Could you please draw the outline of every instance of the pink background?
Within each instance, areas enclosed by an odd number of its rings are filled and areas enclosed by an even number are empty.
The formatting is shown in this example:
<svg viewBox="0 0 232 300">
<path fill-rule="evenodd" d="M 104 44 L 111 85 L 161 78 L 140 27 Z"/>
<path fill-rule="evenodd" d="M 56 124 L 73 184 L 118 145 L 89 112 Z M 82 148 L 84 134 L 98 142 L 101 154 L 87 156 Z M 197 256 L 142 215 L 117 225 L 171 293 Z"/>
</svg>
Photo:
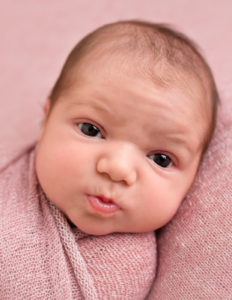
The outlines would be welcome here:
<svg viewBox="0 0 232 300">
<path fill-rule="evenodd" d="M 0 83 L 1 90 L 0 105 L 0 168 L 11 157 L 36 137 L 42 118 L 42 106 L 58 74 L 67 55 L 76 42 L 88 32 L 105 23 L 130 18 L 145 19 L 151 21 L 169 23 L 187 34 L 199 44 L 213 70 L 222 100 L 219 117 L 219 125 L 214 139 L 196 181 L 187 199 L 172 222 L 162 230 L 159 240 L 159 261 L 158 276 L 153 290 L 152 299 L 207 299 L 231 299 L 232 248 L 231 241 L 232 232 L 231 209 L 232 191 L 232 167 L 232 129 L 232 4 L 232 0 L 140 0 L 95 0 L 51 0 L 47 1 L 41 0 L 9 0 L 0 2 L 0 68 L 1 72 Z"/>
</svg>

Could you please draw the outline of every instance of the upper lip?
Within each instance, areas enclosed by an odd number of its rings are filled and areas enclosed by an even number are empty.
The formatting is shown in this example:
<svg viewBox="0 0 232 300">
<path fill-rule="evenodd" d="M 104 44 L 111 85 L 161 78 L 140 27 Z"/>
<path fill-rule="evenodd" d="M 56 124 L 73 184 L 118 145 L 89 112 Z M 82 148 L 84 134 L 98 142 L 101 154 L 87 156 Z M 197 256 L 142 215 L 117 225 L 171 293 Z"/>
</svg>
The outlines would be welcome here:
<svg viewBox="0 0 232 300">
<path fill-rule="evenodd" d="M 104 194 L 98 194 L 100 195 L 93 194 L 89 194 L 87 195 L 95 197 L 106 203 L 111 203 L 117 205 L 119 208 L 120 206 L 113 198 L 105 196 Z"/>
<path fill-rule="evenodd" d="M 107 202 L 114 203 L 114 200 L 110 198 L 106 197 L 103 195 L 93 195 L 93 196 L 98 198 L 104 202 Z"/>
</svg>

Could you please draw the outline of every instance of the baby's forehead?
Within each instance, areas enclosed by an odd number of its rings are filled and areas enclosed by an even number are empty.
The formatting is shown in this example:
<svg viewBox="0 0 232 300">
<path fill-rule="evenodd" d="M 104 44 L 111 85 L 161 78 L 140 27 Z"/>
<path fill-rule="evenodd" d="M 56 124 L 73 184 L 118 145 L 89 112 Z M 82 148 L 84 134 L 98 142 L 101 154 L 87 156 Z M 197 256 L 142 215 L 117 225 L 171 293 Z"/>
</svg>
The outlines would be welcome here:
<svg viewBox="0 0 232 300">
<path fill-rule="evenodd" d="M 115 45 L 114 47 L 114 51 L 108 52 L 102 51 L 95 54 L 94 51 L 88 55 L 82 60 L 82 64 L 78 66 L 78 73 L 82 76 L 84 72 L 87 76 L 95 74 L 97 80 L 97 78 L 99 73 L 104 73 L 107 79 L 113 78 L 113 80 L 118 80 L 118 85 L 126 83 L 120 80 L 120 75 L 122 78 L 125 74 L 129 77 L 134 78 L 141 82 L 150 82 L 151 86 L 160 88 L 166 90 L 180 90 L 190 97 L 188 98 L 196 99 L 192 102 L 192 106 L 200 105 L 201 109 L 206 105 L 206 107 L 210 106 L 209 102 L 210 94 L 210 87 L 207 83 L 207 79 L 203 73 L 203 71 L 200 77 L 200 71 L 197 73 L 187 69 L 177 64 L 175 65 L 170 63 L 165 59 L 155 60 L 150 54 L 143 57 L 132 55 L 130 51 L 124 50 L 123 51 Z M 112 75 L 118 74 L 117 79 Z M 191 105 L 190 101 L 188 105 Z M 96 60 L 96 55 L 98 56 Z"/>
<path fill-rule="evenodd" d="M 99 74 L 104 73 L 107 79 L 117 80 L 111 75 L 118 74 L 118 84 L 126 84 L 120 80 L 120 75 L 124 76 L 125 74 L 132 78 L 138 78 L 141 82 L 145 81 L 149 81 L 151 85 L 168 90 L 173 90 L 178 89 L 182 91 L 193 100 L 188 102 L 189 106 L 193 107 L 197 106 L 199 111 L 202 112 L 210 109 L 210 86 L 207 82 L 207 77 L 200 63 L 198 61 L 198 67 L 194 70 L 181 61 L 183 49 L 177 53 L 177 62 L 170 61 L 163 53 L 155 53 L 146 46 L 142 47 L 136 46 L 136 41 L 130 41 L 130 37 L 122 35 L 117 40 L 111 36 L 106 35 L 101 37 L 91 45 L 92 47 L 87 48 L 81 59 L 77 63 L 75 68 L 73 81 L 76 82 L 82 77 L 91 75 L 93 80 L 97 80 Z M 129 44 L 132 48 L 124 47 Z M 190 52 L 187 56 L 190 58 Z M 188 48 L 186 51 L 191 52 Z M 134 47 L 131 46 L 135 43 Z"/>
<path fill-rule="evenodd" d="M 117 103 L 117 98 L 119 98 L 122 90 L 128 92 L 128 96 L 133 95 L 134 99 L 134 104 L 137 105 L 143 102 L 143 96 L 146 95 L 152 100 L 158 97 L 160 102 L 168 102 L 171 104 L 165 108 L 171 111 L 178 105 L 181 105 L 186 108 L 190 115 L 197 116 L 198 119 L 203 119 L 210 122 L 210 117 L 206 118 L 209 108 L 205 100 L 205 91 L 200 82 L 196 77 L 189 73 L 171 66 L 157 64 L 152 73 L 145 70 L 128 57 L 126 58 L 123 65 L 120 55 L 115 57 L 113 54 L 111 57 L 102 56 L 102 58 L 98 60 L 89 57 L 79 70 L 79 74 L 75 82 L 76 82 L 79 87 L 86 85 L 87 87 L 85 91 L 91 90 L 92 85 L 97 86 L 98 89 L 96 94 L 90 95 L 94 97 L 98 96 L 99 101 L 105 102 L 107 87 L 110 86 L 110 98 L 112 93 L 115 95 L 115 103 Z M 123 93 L 124 101 L 127 101 L 126 93 Z M 180 102 L 180 94 L 182 99 Z"/>
</svg>

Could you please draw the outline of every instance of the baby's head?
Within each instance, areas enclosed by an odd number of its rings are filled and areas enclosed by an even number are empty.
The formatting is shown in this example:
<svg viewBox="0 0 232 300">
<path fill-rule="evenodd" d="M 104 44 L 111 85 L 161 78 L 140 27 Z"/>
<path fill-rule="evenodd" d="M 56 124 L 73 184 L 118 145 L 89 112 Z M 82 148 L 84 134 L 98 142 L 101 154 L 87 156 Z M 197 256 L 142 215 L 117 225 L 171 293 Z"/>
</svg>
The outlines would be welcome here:
<svg viewBox="0 0 232 300">
<path fill-rule="evenodd" d="M 39 181 L 47 197 L 78 227 L 85 232 L 98 235 L 116 232 L 145 232 L 154 230 L 164 225 L 172 218 L 193 182 L 203 154 L 207 147 L 214 131 L 218 96 L 213 77 L 209 67 L 190 40 L 167 26 L 136 21 L 124 21 L 101 27 L 83 39 L 73 50 L 69 56 L 45 106 L 46 117 L 39 139 L 36 154 L 36 170 Z"/>
</svg>

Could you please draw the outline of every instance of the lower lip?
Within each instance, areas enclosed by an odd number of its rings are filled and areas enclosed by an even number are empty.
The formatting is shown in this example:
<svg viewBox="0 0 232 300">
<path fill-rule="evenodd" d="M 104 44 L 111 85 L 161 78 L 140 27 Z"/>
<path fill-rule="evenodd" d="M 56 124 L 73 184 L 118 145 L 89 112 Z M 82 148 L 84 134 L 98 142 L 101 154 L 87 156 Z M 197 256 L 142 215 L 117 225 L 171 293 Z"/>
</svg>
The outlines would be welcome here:
<svg viewBox="0 0 232 300">
<path fill-rule="evenodd" d="M 99 198 L 95 196 L 89 195 L 87 195 L 88 201 L 93 209 L 98 212 L 105 214 L 110 214 L 115 212 L 119 210 L 121 209 L 115 204 L 111 202 L 104 202 Z"/>
</svg>

